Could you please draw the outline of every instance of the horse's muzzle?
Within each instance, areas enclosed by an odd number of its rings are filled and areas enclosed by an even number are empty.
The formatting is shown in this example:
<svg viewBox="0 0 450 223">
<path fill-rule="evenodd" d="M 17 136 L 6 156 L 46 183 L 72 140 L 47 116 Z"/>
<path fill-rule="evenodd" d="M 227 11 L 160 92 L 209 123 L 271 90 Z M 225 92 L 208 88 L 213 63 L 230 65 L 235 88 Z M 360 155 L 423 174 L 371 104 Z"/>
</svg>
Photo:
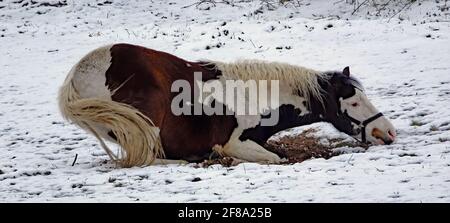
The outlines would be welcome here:
<svg viewBox="0 0 450 223">
<path fill-rule="evenodd" d="M 389 145 L 392 144 L 395 140 L 396 136 L 395 131 L 390 130 L 390 129 L 385 132 L 377 128 L 373 128 L 371 135 L 377 139 L 380 143 L 381 144 Z"/>
</svg>

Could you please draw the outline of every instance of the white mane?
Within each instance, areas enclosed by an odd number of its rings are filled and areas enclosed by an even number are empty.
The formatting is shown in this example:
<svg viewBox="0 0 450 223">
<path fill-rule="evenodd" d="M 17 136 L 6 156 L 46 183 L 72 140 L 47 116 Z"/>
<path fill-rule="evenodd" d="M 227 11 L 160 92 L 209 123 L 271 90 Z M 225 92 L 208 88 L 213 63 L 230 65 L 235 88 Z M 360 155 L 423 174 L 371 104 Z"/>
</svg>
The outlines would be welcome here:
<svg viewBox="0 0 450 223">
<path fill-rule="evenodd" d="M 312 96 L 322 102 L 321 90 L 318 79 L 326 79 L 326 74 L 310 69 L 285 63 L 275 62 L 270 62 L 258 60 L 239 60 L 235 62 L 228 63 L 213 61 L 208 61 L 216 65 L 217 69 L 221 71 L 223 76 L 227 79 L 240 80 L 278 80 L 285 83 L 286 85 L 291 87 L 292 92 L 299 92 L 301 96 L 308 100 L 310 96 Z"/>
</svg>

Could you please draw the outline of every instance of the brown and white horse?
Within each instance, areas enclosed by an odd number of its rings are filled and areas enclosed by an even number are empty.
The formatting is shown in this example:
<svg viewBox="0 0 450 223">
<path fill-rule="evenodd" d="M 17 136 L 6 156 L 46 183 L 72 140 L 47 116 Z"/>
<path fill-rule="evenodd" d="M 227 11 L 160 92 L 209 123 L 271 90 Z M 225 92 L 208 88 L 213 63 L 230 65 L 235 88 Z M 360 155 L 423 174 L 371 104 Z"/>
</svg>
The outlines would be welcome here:
<svg viewBox="0 0 450 223">
<path fill-rule="evenodd" d="M 391 144 L 395 139 L 395 130 L 391 123 L 368 100 L 360 83 L 350 75 L 348 66 L 341 72 L 321 72 L 283 63 L 244 60 L 233 63 L 226 63 L 213 61 L 193 62 L 187 61 L 170 54 L 138 46 L 126 44 L 115 44 L 96 49 L 85 56 L 71 69 L 59 93 L 59 105 L 63 116 L 95 136 L 111 158 L 124 167 L 166 163 L 180 163 L 185 160 L 192 161 L 200 160 L 206 157 L 214 150 L 225 156 L 230 156 L 243 160 L 255 162 L 280 163 L 280 157 L 262 147 L 266 140 L 275 133 L 285 129 L 321 121 L 329 122 L 337 129 L 363 141 L 375 144 Z M 269 115 L 267 112 L 254 115 L 219 115 L 215 114 L 187 115 L 175 115 L 171 107 L 173 99 L 178 96 L 172 89 L 173 82 L 183 80 L 194 86 L 200 84 L 194 78 L 194 72 L 201 72 L 203 84 L 213 80 L 223 84 L 228 80 L 279 80 L 279 106 L 269 108 L 270 112 L 276 112 L 280 115 L 278 122 L 271 126 L 261 125 L 261 119 Z M 105 143 L 103 139 L 120 144 L 122 154 L 114 154 Z M 228 104 L 216 100 L 215 104 L 229 110 Z"/>
</svg>

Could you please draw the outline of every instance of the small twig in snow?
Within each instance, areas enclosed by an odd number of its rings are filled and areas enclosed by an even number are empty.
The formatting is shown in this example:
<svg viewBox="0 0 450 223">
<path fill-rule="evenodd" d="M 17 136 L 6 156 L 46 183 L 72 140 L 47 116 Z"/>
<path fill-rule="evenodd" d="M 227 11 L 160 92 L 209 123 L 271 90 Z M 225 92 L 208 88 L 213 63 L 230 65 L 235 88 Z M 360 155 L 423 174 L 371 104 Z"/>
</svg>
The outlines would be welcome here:
<svg viewBox="0 0 450 223">
<path fill-rule="evenodd" d="M 353 166 L 353 165 L 354 164 L 350 163 L 353 157 L 353 155 L 352 153 L 350 157 L 347 161 L 347 163 Z"/>
<path fill-rule="evenodd" d="M 397 15 L 404 10 L 407 6 L 411 6 L 415 1 L 411 1 L 409 4 L 405 4 L 401 9 L 388 19 L 388 22 Z"/>
<path fill-rule="evenodd" d="M 79 154 L 76 154 L 72 164 L 72 166 L 74 166 L 76 162 L 78 155 Z"/>
<path fill-rule="evenodd" d="M 361 6 L 368 2 L 368 0 L 366 0 L 364 1 L 357 6 L 351 14 L 351 15 L 355 15 L 353 14 L 358 11 Z"/>
<path fill-rule="evenodd" d="M 254 47 L 254 48 L 258 48 L 256 46 L 251 39 L 249 39 L 252 44 Z"/>
<path fill-rule="evenodd" d="M 385 3 L 380 6 L 382 7 L 377 8 L 377 12 L 376 15 L 380 15 L 381 11 L 385 9 L 389 4 L 392 0 L 390 0 Z"/>
</svg>

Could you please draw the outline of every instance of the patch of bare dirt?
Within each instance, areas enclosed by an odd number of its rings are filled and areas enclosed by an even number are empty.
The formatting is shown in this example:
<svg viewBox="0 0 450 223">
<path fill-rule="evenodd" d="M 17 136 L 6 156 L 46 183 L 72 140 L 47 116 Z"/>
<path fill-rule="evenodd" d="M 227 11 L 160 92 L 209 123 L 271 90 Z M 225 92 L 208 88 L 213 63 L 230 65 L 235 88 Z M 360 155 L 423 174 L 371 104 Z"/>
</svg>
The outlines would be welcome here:
<svg viewBox="0 0 450 223">
<path fill-rule="evenodd" d="M 232 157 L 219 157 L 217 158 L 212 158 L 204 161 L 200 163 L 197 163 L 195 167 L 210 167 L 208 166 L 219 164 L 225 167 L 228 167 L 235 166 L 240 163 L 240 161 Z"/>
<path fill-rule="evenodd" d="M 367 145 L 359 142 L 349 142 L 339 138 L 333 139 L 328 139 L 328 144 L 324 144 L 319 141 L 321 140 L 312 134 L 318 131 L 315 129 L 309 129 L 304 131 L 300 134 L 296 136 L 286 136 L 279 138 L 275 140 L 270 140 L 266 143 L 265 147 L 266 149 L 275 153 L 281 157 L 288 159 L 287 163 L 298 163 L 313 158 L 321 158 L 328 159 L 332 157 L 341 154 L 333 150 L 333 149 L 346 146 L 351 147 L 360 147 L 367 148 Z"/>
</svg>

